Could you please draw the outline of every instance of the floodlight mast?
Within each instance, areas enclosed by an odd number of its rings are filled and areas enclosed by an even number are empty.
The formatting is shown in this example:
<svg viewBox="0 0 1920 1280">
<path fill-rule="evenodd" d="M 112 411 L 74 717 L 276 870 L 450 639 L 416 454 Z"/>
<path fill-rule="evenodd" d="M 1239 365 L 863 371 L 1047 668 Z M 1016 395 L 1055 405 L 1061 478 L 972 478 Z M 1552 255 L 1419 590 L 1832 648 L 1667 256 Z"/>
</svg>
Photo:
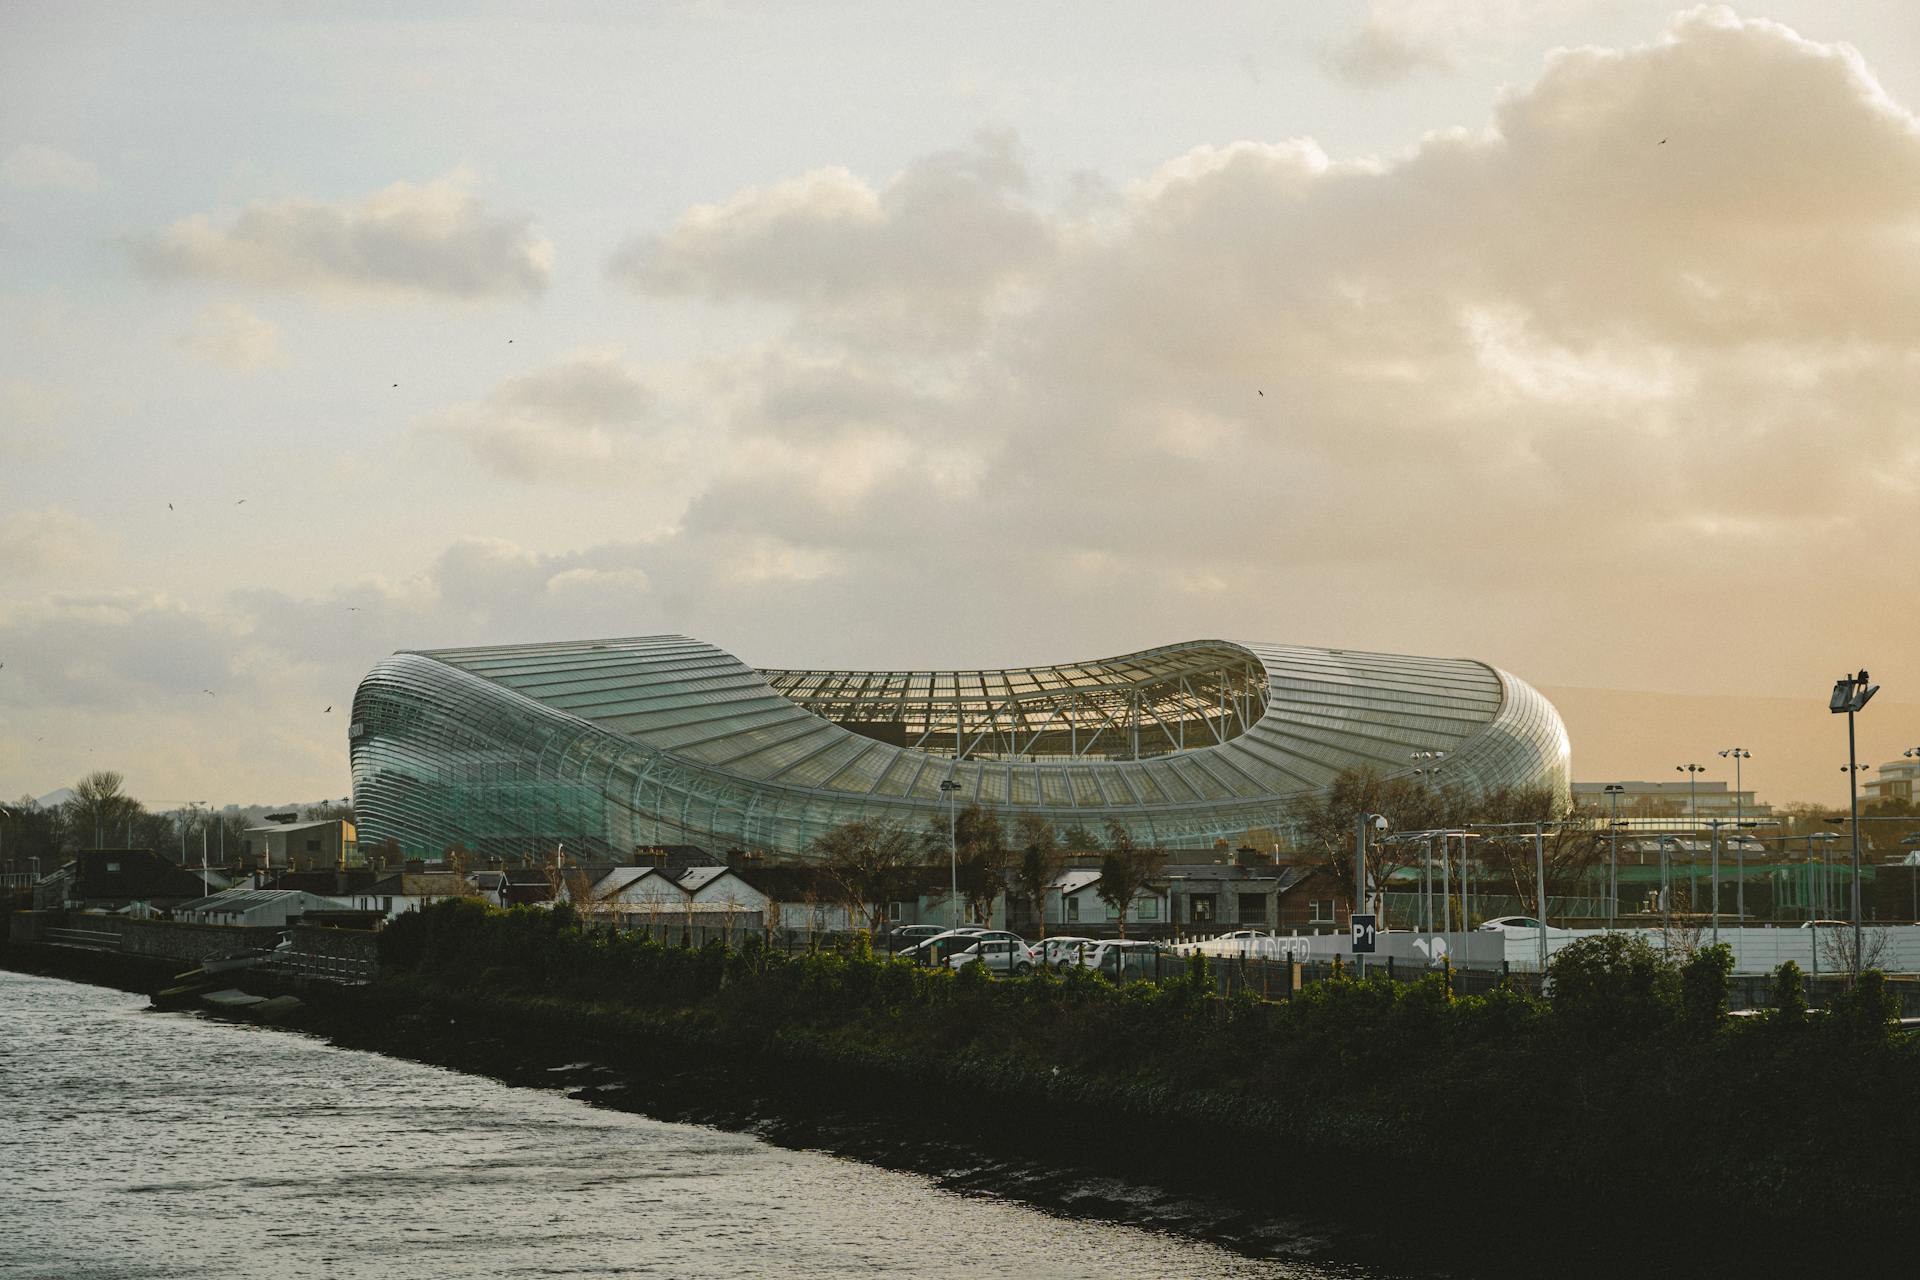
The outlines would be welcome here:
<svg viewBox="0 0 1920 1280">
<path fill-rule="evenodd" d="M 1830 700 L 1830 714 L 1846 713 L 1848 720 L 1849 762 L 1847 767 L 1850 795 L 1852 862 L 1851 902 L 1854 940 L 1851 973 L 1856 982 L 1861 971 L 1863 936 L 1861 908 L 1858 784 L 1858 771 L 1855 717 L 1879 690 L 1879 686 L 1871 684 L 1867 670 L 1863 668 L 1836 681 Z"/>
</svg>

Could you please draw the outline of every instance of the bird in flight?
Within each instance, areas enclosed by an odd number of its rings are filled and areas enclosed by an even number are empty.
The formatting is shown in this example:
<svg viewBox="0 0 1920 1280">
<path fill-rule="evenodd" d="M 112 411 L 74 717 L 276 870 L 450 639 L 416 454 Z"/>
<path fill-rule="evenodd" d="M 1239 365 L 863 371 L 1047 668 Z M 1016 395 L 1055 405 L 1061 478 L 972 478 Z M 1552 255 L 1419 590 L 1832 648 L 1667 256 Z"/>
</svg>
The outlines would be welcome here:
<svg viewBox="0 0 1920 1280">
<path fill-rule="evenodd" d="M 237 501 L 235 505 L 242 505 L 247 501 L 244 498 Z"/>
<path fill-rule="evenodd" d="M 1659 145 L 1666 145 L 1668 140 L 1664 138 L 1660 140 Z"/>
<path fill-rule="evenodd" d="M 170 511 L 175 509 L 174 508 L 173 504 L 170 502 L 167 504 Z"/>
<path fill-rule="evenodd" d="M 323 714 L 330 713 L 332 709 L 330 705 L 325 708 Z"/>
<path fill-rule="evenodd" d="M 208 696 L 215 696 L 212 690 L 208 689 L 203 689 L 202 693 L 204 693 Z"/>
<path fill-rule="evenodd" d="M 1264 390 L 1257 390 L 1257 394 L 1262 397 L 1264 397 Z"/>
</svg>

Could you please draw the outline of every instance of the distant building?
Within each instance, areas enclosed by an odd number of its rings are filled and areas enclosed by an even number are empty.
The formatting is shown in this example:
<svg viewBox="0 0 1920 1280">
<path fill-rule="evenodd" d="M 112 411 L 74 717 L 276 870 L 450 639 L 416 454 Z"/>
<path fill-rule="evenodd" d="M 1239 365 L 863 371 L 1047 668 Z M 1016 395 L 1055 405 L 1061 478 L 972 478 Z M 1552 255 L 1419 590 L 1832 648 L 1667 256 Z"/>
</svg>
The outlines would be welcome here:
<svg viewBox="0 0 1920 1280">
<path fill-rule="evenodd" d="M 1660 826 L 1670 829 L 1696 815 L 1700 821 L 1767 818 L 1772 814 L 1771 805 L 1758 801 L 1753 790 L 1734 791 L 1726 781 L 1695 781 L 1690 792 L 1689 783 L 1683 779 L 1671 782 L 1629 781 L 1615 783 L 1581 782 L 1572 783 L 1573 799 L 1579 806 L 1601 816 L 1611 818 L 1616 803 L 1605 787 L 1613 784 L 1624 788 L 1618 799 L 1618 811 L 1622 821 L 1635 826 Z"/>
<path fill-rule="evenodd" d="M 271 926 L 284 925 L 314 911 L 340 910 L 345 904 L 341 900 L 297 890 L 265 890 L 234 888 L 182 904 L 174 909 L 174 919 L 190 922 L 250 926 Z"/>
<path fill-rule="evenodd" d="M 242 859 L 262 869 L 283 869 L 297 871 L 328 870 L 362 865 L 355 823 L 342 819 L 292 823 L 274 822 L 246 829 L 243 834 Z"/>
<path fill-rule="evenodd" d="M 391 921 L 404 913 L 442 899 L 478 896 L 473 884 L 463 875 L 446 871 L 402 871 L 372 882 L 352 894 L 343 905 L 362 911 L 378 911 Z"/>
<path fill-rule="evenodd" d="M 147 849 L 84 850 L 71 861 L 41 879 L 35 886 L 34 902 L 37 909 L 73 909 L 117 911 L 140 903 L 155 910 L 167 910 L 179 904 L 206 896 L 211 890 L 225 887 L 230 881 L 216 872 L 204 872 L 196 867 L 182 867 L 166 856 Z"/>
<path fill-rule="evenodd" d="M 1920 758 L 1908 758 L 1888 762 L 1877 767 L 1878 778 L 1863 784 L 1863 802 L 1869 804 L 1885 802 L 1912 804 L 1915 798 L 1917 784 L 1920 784 Z"/>
</svg>

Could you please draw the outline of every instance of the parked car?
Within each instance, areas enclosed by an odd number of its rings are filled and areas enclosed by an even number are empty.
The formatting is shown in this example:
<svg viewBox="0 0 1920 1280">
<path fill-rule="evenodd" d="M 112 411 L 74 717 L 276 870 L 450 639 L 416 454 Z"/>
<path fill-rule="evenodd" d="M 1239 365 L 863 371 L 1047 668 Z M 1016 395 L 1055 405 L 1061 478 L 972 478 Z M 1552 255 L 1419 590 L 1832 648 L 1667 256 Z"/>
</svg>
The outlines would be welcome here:
<svg viewBox="0 0 1920 1280">
<path fill-rule="evenodd" d="M 897 927 L 887 934 L 888 945 L 897 953 L 910 948 L 927 939 L 950 931 L 947 926 L 928 924 L 915 924 Z"/>
<path fill-rule="evenodd" d="M 1050 968 L 1063 973 L 1080 964 L 1096 950 L 1100 944 L 1095 940 L 1082 937 L 1063 936 L 1047 938 L 1034 946 L 1037 960 Z"/>
<path fill-rule="evenodd" d="M 1159 943 L 1133 940 L 1105 940 L 1089 953 L 1086 964 L 1118 980 L 1157 977 L 1184 971 L 1186 962 L 1169 948 Z"/>
<path fill-rule="evenodd" d="M 1479 926 L 1479 930 L 1506 933 L 1538 931 L 1542 926 L 1537 919 L 1523 916 L 1504 916 L 1485 921 Z M 1561 934 L 1568 931 L 1548 925 L 1546 929 L 1549 934 Z"/>
<path fill-rule="evenodd" d="M 991 972 L 1005 976 L 1025 976 L 1034 972 L 1035 958 L 1032 950 L 1015 937 L 983 937 L 950 955 L 946 963 L 956 970 L 976 960 L 982 961 Z"/>
<path fill-rule="evenodd" d="M 910 945 L 895 953 L 901 957 L 928 964 L 942 963 L 955 951 L 978 940 L 987 931 L 977 926 L 964 926 L 958 929 L 949 929 Z"/>
<path fill-rule="evenodd" d="M 1848 927 L 1848 922 L 1840 920 L 1823 919 L 1802 922 L 1798 927 L 1803 929 L 1821 927 L 1843 928 Z"/>
</svg>

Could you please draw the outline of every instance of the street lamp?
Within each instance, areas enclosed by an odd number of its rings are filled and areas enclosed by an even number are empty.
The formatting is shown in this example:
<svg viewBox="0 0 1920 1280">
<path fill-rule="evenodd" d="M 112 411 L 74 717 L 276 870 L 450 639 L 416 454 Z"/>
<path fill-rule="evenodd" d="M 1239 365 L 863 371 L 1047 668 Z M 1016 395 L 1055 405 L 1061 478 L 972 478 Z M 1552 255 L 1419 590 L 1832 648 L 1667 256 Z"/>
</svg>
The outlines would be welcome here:
<svg viewBox="0 0 1920 1280">
<path fill-rule="evenodd" d="M 1751 752 L 1741 747 L 1733 747 L 1717 753 L 1723 758 L 1732 758 L 1736 770 L 1735 797 L 1736 864 L 1737 868 L 1736 909 L 1743 926 L 1745 921 L 1744 894 L 1744 839 L 1739 836 L 1743 814 L 1743 798 L 1741 788 L 1741 765 L 1743 760 L 1751 757 Z"/>
<path fill-rule="evenodd" d="M 959 896 L 957 885 L 957 796 L 962 784 L 950 777 L 939 782 L 939 789 L 948 794 L 950 803 L 950 870 L 951 874 L 950 899 L 952 906 L 953 927 L 957 928 L 961 925 Z"/>
<path fill-rule="evenodd" d="M 1608 925 L 1610 931 L 1614 928 L 1617 911 L 1617 867 L 1619 820 L 1619 801 L 1626 788 L 1621 784 L 1607 784 L 1603 790 L 1609 797 L 1611 806 L 1610 865 Z"/>
<path fill-rule="evenodd" d="M 1851 899 L 1854 940 L 1852 967 L 1856 980 L 1860 970 L 1863 944 L 1861 912 L 1858 785 L 1858 772 L 1855 717 L 1878 691 L 1879 686 L 1871 684 L 1867 670 L 1863 668 L 1836 681 L 1830 699 L 1829 711 L 1834 714 L 1846 714 L 1848 718 L 1849 762 L 1847 769 L 1849 779 L 1852 839 L 1852 884 Z"/>
<path fill-rule="evenodd" d="M 1689 788 L 1689 822 L 1690 830 L 1697 830 L 1697 796 L 1696 787 L 1697 775 L 1705 771 L 1705 766 L 1695 763 L 1676 765 L 1676 771 L 1687 773 Z"/>
</svg>

